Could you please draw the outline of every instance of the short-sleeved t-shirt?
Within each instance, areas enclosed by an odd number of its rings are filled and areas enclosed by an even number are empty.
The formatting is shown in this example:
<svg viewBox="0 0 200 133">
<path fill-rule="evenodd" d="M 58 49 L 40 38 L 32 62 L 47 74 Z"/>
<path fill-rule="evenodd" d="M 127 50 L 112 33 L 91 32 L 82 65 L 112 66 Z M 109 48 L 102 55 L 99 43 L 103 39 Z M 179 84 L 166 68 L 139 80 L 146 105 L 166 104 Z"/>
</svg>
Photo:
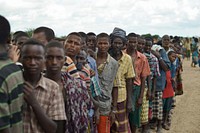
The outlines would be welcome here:
<svg viewBox="0 0 200 133">
<path fill-rule="evenodd" d="M 141 85 L 141 77 L 148 77 L 146 76 L 150 75 L 150 69 L 147 58 L 146 57 L 146 56 L 141 53 L 137 51 L 136 53 L 136 57 L 134 57 L 134 60 L 133 64 L 134 62 L 134 67 L 136 75 L 135 77 L 134 84 L 135 84 L 139 86 Z M 132 57 L 134 56 L 133 54 Z"/>
</svg>

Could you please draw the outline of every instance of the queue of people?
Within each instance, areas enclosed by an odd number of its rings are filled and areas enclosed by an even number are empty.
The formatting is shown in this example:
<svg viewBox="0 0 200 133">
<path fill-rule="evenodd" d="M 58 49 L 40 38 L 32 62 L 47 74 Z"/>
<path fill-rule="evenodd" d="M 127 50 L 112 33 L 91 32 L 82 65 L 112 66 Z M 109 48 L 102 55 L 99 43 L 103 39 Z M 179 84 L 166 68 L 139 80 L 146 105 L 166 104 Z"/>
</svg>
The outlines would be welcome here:
<svg viewBox="0 0 200 133">
<path fill-rule="evenodd" d="M 162 133 L 163 129 L 170 130 L 171 122 L 175 106 L 176 96 L 183 94 L 183 90 L 181 74 L 182 70 L 182 59 L 179 50 L 180 46 L 176 40 L 171 40 L 169 35 L 164 35 L 159 43 L 154 43 L 152 38 L 146 38 L 133 32 L 128 34 L 122 29 L 118 28 L 114 28 L 111 34 L 102 32 L 97 35 L 92 32 L 87 33 L 81 32 L 71 32 L 62 40 L 56 38 L 53 29 L 46 27 L 37 27 L 30 38 L 25 31 L 15 31 L 10 40 L 10 25 L 8 20 L 4 17 L 0 15 L 0 86 L 0 133 L 101 133 L 134 133 L 138 130 L 143 133 L 150 133 L 152 128 L 158 133 Z"/>
</svg>

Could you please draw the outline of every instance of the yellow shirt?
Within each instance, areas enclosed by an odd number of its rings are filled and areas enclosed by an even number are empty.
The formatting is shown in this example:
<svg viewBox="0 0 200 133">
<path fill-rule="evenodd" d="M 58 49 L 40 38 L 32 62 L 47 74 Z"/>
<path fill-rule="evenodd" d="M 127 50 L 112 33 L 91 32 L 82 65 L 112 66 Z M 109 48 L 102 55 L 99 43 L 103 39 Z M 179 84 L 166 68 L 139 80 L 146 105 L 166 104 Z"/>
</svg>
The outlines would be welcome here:
<svg viewBox="0 0 200 133">
<path fill-rule="evenodd" d="M 123 53 L 123 55 L 119 61 L 118 59 L 119 66 L 118 71 L 116 77 L 117 80 L 116 81 L 118 85 L 116 86 L 119 86 L 118 91 L 118 98 L 117 102 L 119 103 L 125 101 L 127 98 L 126 83 L 126 79 L 130 78 L 134 78 L 135 77 L 135 73 L 134 71 L 131 57 L 127 54 Z"/>
</svg>

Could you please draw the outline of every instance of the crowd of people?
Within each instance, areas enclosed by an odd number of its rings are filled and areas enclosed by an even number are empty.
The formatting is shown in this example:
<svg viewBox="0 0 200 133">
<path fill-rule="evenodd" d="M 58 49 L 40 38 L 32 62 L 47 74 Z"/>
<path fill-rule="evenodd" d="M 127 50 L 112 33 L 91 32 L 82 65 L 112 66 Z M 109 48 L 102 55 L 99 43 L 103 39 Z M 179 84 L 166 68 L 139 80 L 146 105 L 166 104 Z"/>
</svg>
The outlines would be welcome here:
<svg viewBox="0 0 200 133">
<path fill-rule="evenodd" d="M 10 25 L 8 20 L 4 17 L 0 15 L 0 101 L 0 133 L 99 133 L 134 133 L 138 131 L 142 133 L 150 133 L 153 128 L 157 133 L 161 133 L 165 130 L 170 130 L 171 122 L 175 106 L 176 96 L 183 94 L 183 90 L 181 74 L 182 70 L 182 61 L 183 49 L 180 38 L 175 38 L 165 35 L 158 42 L 154 42 L 152 38 L 142 36 L 133 32 L 128 34 L 122 28 L 114 28 L 112 33 L 108 34 L 103 32 L 97 35 L 92 32 L 87 33 L 81 32 L 72 32 L 68 34 L 64 40 L 56 38 L 53 29 L 46 27 L 39 27 L 34 30 L 31 38 L 25 31 L 16 31 L 10 39 Z"/>
</svg>

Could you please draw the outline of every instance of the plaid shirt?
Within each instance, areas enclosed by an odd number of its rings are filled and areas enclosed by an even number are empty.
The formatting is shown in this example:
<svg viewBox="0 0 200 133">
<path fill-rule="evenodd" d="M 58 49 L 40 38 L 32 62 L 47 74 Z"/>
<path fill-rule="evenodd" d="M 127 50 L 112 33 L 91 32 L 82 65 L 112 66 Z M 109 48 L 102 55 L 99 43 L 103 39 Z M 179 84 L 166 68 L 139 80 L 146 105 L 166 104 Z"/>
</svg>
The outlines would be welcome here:
<svg viewBox="0 0 200 133">
<path fill-rule="evenodd" d="M 135 72 L 134 71 L 131 57 L 127 54 L 123 53 L 123 55 L 119 61 L 118 59 L 119 66 L 118 71 L 116 77 L 116 82 L 118 83 L 114 83 L 118 85 L 116 86 L 119 86 L 118 93 L 118 98 L 117 102 L 119 103 L 125 101 L 127 98 L 126 83 L 126 79 L 131 78 L 133 78 L 135 76 Z"/>
<path fill-rule="evenodd" d="M 151 54 L 145 53 L 144 54 L 147 58 L 149 63 L 151 74 L 151 78 L 152 80 L 154 76 L 155 77 L 160 76 L 159 64 L 158 60 L 154 55 L 150 53 Z"/>
<path fill-rule="evenodd" d="M 35 96 L 38 101 L 38 102 L 45 113 L 50 119 L 55 120 L 66 120 L 66 116 L 65 111 L 64 102 L 62 94 L 62 92 L 59 88 L 59 85 L 53 81 L 42 76 L 41 77 L 41 78 L 34 90 Z M 23 114 L 23 118 L 24 124 L 23 122 L 24 129 L 24 133 L 38 133 L 38 132 L 42 133 L 44 132 L 39 123 L 34 113 L 32 107 L 26 104 L 24 107 Z"/>
</svg>

